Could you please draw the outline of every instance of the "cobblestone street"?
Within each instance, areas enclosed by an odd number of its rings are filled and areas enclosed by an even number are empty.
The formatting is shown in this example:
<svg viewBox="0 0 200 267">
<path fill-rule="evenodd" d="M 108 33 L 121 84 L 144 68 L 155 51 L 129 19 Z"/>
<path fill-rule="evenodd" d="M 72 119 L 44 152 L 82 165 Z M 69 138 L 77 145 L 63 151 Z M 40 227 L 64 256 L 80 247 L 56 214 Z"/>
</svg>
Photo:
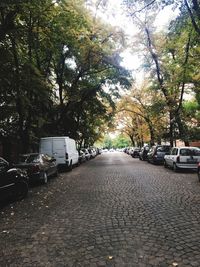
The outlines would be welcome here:
<svg viewBox="0 0 200 267">
<path fill-rule="evenodd" d="M 133 158 L 123 153 L 112 152 L 114 153 L 105 153 L 83 164 L 71 172 L 62 173 L 56 178 L 52 178 L 47 185 L 31 187 L 27 198 L 20 202 L 10 204 L 0 209 L 0 266 L 20 266 L 91 267 L 154 267 L 177 266 L 181 267 L 200 266 L 200 185 L 195 172 L 174 172 L 161 166 L 156 166 Z"/>
</svg>

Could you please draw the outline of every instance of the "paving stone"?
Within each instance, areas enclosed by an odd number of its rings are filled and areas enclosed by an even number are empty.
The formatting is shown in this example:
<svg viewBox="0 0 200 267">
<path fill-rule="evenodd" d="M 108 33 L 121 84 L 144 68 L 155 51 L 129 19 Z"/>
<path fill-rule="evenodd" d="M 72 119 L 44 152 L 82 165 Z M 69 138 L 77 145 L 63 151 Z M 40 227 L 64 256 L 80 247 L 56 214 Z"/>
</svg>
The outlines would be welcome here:
<svg viewBox="0 0 200 267">
<path fill-rule="evenodd" d="M 200 189 L 196 173 L 190 172 L 182 172 L 176 173 L 169 169 L 149 164 L 138 159 L 134 159 L 123 153 L 106 153 L 84 164 L 70 172 L 63 173 L 55 179 L 51 179 L 46 186 L 38 186 L 31 188 L 28 198 L 20 202 L 13 203 L 4 207 L 0 211 L 0 239 L 4 241 L 0 243 L 0 266 L 27 267 L 105 267 L 173 267 L 173 263 L 177 263 L 179 267 L 200 267 L 200 226 L 199 222 L 200 214 L 199 204 L 200 200 Z"/>
</svg>

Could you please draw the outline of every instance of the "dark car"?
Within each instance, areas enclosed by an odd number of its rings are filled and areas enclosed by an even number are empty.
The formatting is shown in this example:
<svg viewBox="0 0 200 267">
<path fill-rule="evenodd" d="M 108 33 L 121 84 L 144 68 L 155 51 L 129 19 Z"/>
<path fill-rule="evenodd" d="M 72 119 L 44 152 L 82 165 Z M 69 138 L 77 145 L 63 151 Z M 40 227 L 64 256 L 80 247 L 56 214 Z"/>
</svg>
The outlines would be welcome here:
<svg viewBox="0 0 200 267">
<path fill-rule="evenodd" d="M 200 183 L 200 163 L 199 161 L 197 169 L 197 173 L 199 181 Z"/>
<path fill-rule="evenodd" d="M 148 147 L 150 146 L 145 145 L 147 146 L 144 146 L 142 147 L 140 152 L 139 153 L 139 159 L 142 160 L 147 160 L 147 153 L 148 153 L 150 148 Z"/>
<path fill-rule="evenodd" d="M 170 152 L 170 147 L 171 149 L 170 145 L 155 145 L 154 147 L 153 145 L 147 154 L 147 161 L 151 163 L 158 164 L 163 164 L 164 160 L 164 156 Z"/>
<path fill-rule="evenodd" d="M 24 198 L 27 195 L 28 191 L 28 177 L 26 172 L 16 168 L 12 168 L 8 162 L 4 159 L 0 157 L 0 201 L 11 200 L 20 200 Z"/>
<path fill-rule="evenodd" d="M 20 156 L 20 158 L 19 163 L 15 165 L 15 166 L 26 170 L 31 182 L 37 181 L 41 181 L 44 185 L 48 182 L 48 178 L 51 176 L 57 176 L 58 172 L 56 163 L 56 159 L 53 158 L 47 155 L 38 153 L 32 153 L 28 154 L 25 154 Z"/>
<path fill-rule="evenodd" d="M 133 149 L 130 154 L 132 154 L 130 155 L 134 158 L 138 158 L 139 156 L 140 150 L 141 152 L 140 148 L 133 148 Z"/>
</svg>

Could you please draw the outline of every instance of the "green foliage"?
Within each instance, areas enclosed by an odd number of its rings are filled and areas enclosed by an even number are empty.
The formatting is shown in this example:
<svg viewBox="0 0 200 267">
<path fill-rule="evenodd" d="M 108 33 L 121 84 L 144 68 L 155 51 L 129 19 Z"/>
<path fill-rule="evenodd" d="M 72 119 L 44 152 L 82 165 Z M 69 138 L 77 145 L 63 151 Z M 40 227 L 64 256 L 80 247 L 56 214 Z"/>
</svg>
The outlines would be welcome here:
<svg viewBox="0 0 200 267">
<path fill-rule="evenodd" d="M 116 52 L 116 47 L 123 49 L 123 34 L 118 32 L 113 28 L 98 21 L 94 23 L 94 19 L 84 5 L 84 1 L 79 0 L 73 1 L 53 1 L 49 0 L 17 1 L 0 1 L 0 62 L 1 66 L 0 75 L 0 127 L 0 140 L 6 139 L 18 141 L 22 151 L 35 150 L 40 136 L 57 135 L 68 135 L 81 143 L 92 145 L 102 134 L 103 126 L 110 123 L 116 100 L 119 96 L 119 88 L 127 89 L 130 85 L 130 74 L 120 66 L 120 56 Z"/>
</svg>

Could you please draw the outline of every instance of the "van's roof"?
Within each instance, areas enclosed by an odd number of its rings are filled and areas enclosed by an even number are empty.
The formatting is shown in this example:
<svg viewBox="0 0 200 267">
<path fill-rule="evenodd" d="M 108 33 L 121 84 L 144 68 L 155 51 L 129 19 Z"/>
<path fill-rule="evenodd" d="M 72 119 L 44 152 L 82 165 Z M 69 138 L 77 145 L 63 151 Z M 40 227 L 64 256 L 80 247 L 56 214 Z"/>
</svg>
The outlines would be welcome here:
<svg viewBox="0 0 200 267">
<path fill-rule="evenodd" d="M 55 139 L 66 138 L 70 138 L 67 136 L 61 136 L 57 137 L 44 137 L 39 139 Z"/>
</svg>

